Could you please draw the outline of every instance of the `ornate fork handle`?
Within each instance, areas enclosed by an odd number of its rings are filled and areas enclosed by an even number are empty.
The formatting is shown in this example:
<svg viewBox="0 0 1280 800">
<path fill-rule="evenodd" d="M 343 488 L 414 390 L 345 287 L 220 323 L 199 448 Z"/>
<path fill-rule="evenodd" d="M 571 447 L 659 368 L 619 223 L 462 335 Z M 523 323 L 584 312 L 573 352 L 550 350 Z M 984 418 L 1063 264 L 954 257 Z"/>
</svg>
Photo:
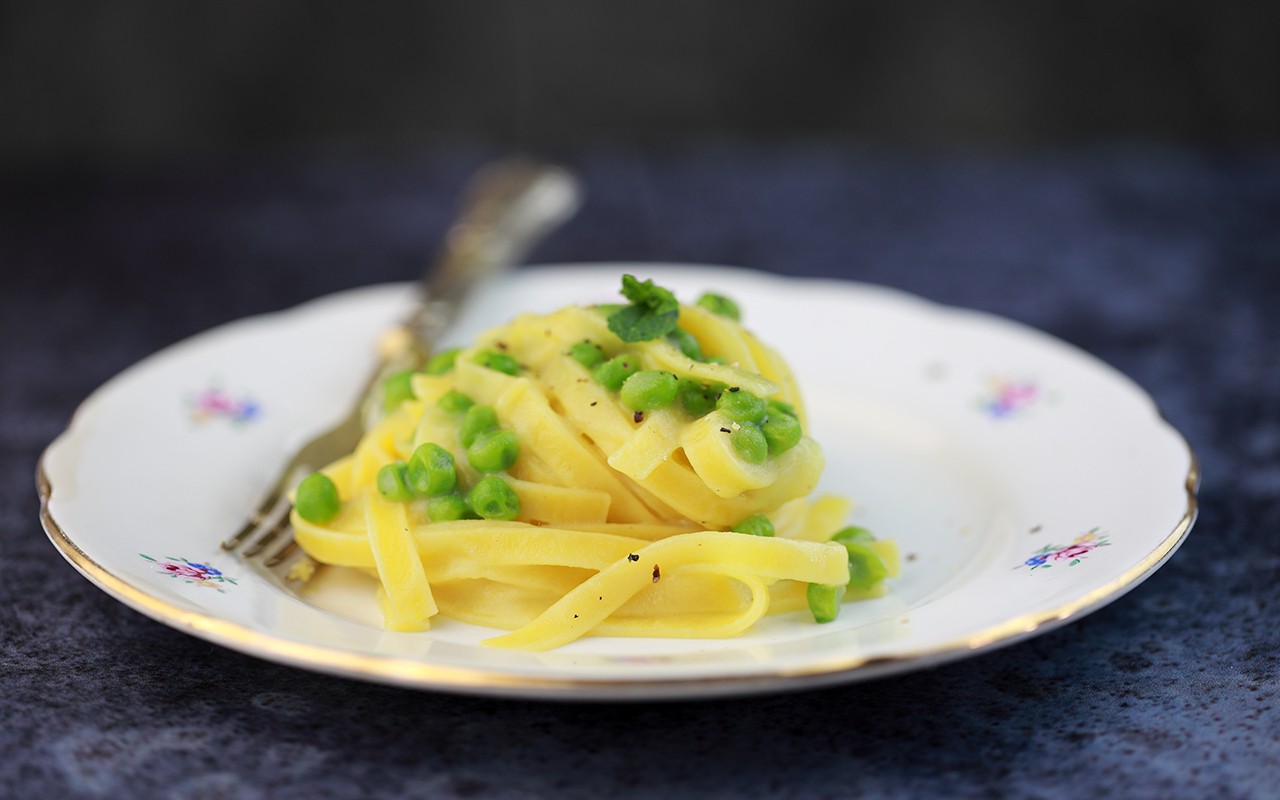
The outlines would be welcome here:
<svg viewBox="0 0 1280 800">
<path fill-rule="evenodd" d="M 302 478 L 351 451 L 381 404 L 381 378 L 394 371 L 424 366 L 436 341 L 453 322 L 465 297 L 475 285 L 520 262 L 540 239 L 571 216 L 578 207 L 580 191 L 576 179 L 563 168 L 525 160 L 496 162 L 481 170 L 469 185 L 459 218 L 448 233 L 441 254 L 422 279 L 418 303 L 411 315 L 386 333 L 379 345 L 381 360 L 361 393 L 360 400 L 342 421 L 298 450 L 283 469 L 264 499 L 238 532 L 223 542 L 222 547 L 274 567 L 288 562 L 296 550 L 288 524 L 288 493 Z"/>
<path fill-rule="evenodd" d="M 446 235 L 442 253 L 421 280 L 418 304 L 409 316 L 385 335 L 382 348 L 383 363 L 371 380 L 368 390 L 375 391 L 380 378 L 391 371 L 422 367 L 435 344 L 453 322 L 464 299 L 476 285 L 519 263 L 548 232 L 566 221 L 578 208 L 580 192 L 577 180 L 565 168 L 524 160 L 492 163 L 476 174 L 465 196 L 462 213 Z"/>
</svg>

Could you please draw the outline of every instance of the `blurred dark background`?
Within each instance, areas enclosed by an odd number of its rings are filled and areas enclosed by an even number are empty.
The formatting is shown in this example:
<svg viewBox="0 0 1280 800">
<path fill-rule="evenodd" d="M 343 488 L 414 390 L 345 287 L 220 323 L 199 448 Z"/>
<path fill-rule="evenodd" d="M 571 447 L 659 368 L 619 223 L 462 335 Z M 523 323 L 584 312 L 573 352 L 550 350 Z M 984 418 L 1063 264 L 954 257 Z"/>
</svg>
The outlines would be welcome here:
<svg viewBox="0 0 1280 800">
<path fill-rule="evenodd" d="M 648 145 L 695 138 L 834 139 L 888 146 L 1003 149 L 1071 145 L 1102 140 L 1228 146 L 1280 141 L 1280 4 L 1268 2 L 1180 3 L 1116 0 L 1109 2 L 748 2 L 701 0 L 613 3 L 594 0 L 477 0 L 437 2 L 317 3 L 294 0 L 174 3 L 160 0 L 118 0 L 110 3 L 0 2 L 0 165 L 316 147 L 395 151 L 455 140 L 540 149 L 600 142 Z"/>
<path fill-rule="evenodd" d="M 1280 261 L 1280 2 L 1020 1 L 953 2 L 496 0 L 332 3 L 296 0 L 0 1 L 0 672 L 0 797 L 177 796 L 194 788 L 219 797 L 723 797 L 1256 798 L 1276 796 L 1280 627 Z M 351 683 L 256 661 L 166 628 L 114 602 L 66 566 L 40 534 L 31 479 L 39 455 L 90 392 L 128 366 L 196 332 L 353 287 L 416 278 L 448 228 L 459 192 L 478 165 L 517 149 L 547 154 L 576 169 L 587 191 L 583 211 L 534 253 L 534 262 L 653 261 L 734 264 L 791 276 L 857 279 L 1021 321 L 1086 350 L 1136 380 L 1194 445 L 1205 477 L 1198 528 L 1164 569 L 1120 602 L 1043 637 L 944 668 L 871 684 L 760 701 L 621 709 L 474 701 Z M 845 350 L 878 343 L 825 341 L 836 369 Z M 196 386 L 170 386 L 173 414 Z"/>
</svg>

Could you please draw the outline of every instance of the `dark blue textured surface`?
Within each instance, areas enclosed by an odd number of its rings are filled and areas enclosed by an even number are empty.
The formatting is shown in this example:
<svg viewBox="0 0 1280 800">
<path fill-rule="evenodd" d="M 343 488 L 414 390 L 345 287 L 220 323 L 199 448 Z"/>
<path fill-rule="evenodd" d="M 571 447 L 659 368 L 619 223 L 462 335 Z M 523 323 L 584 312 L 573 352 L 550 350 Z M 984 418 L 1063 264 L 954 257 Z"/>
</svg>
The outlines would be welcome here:
<svg viewBox="0 0 1280 800">
<path fill-rule="evenodd" d="M 662 152 L 594 151 L 569 159 L 582 172 L 591 199 L 581 216 L 537 253 L 540 261 L 649 260 L 731 263 L 797 275 L 837 276 L 888 284 L 943 302 L 984 309 L 1040 327 L 1107 360 L 1146 387 L 1198 450 L 1204 473 L 1201 520 L 1185 545 L 1159 573 L 1117 603 L 1048 635 L 934 670 L 836 689 L 738 700 L 622 706 L 495 701 L 392 689 L 298 671 L 226 651 L 148 620 L 97 591 L 60 558 L 41 533 L 32 479 L 36 458 L 87 393 L 130 363 L 206 327 L 357 285 L 412 278 L 447 222 L 457 190 L 488 152 L 453 149 L 400 160 L 305 158 L 10 174 L 0 187 L 0 795 L 218 797 L 935 797 L 1274 797 L 1280 781 L 1280 712 L 1276 698 L 1280 631 L 1280 221 L 1280 155 L 1110 149 L 999 157 L 886 154 L 819 146 L 767 149 L 720 144 Z"/>
</svg>

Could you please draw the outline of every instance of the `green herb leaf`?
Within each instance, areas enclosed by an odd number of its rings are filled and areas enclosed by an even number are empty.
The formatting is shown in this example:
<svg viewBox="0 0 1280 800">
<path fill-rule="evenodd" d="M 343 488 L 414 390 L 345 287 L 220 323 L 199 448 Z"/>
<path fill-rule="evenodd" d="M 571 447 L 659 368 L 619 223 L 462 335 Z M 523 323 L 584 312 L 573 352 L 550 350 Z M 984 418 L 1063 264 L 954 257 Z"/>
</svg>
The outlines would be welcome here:
<svg viewBox="0 0 1280 800">
<path fill-rule="evenodd" d="M 640 281 L 628 274 L 623 276 L 621 293 L 632 303 L 608 316 L 608 328 L 625 342 L 637 342 L 654 340 L 665 336 L 676 328 L 679 311 L 679 305 L 673 294 L 666 289 L 655 285 L 652 280 Z"/>
</svg>

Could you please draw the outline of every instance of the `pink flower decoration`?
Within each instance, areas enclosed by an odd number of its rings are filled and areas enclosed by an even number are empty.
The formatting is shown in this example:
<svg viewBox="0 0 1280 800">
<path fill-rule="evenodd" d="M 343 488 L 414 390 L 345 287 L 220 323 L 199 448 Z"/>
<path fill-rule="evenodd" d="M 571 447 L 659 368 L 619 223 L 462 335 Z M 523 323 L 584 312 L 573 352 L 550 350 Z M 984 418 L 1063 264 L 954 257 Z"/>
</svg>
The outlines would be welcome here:
<svg viewBox="0 0 1280 800">
<path fill-rule="evenodd" d="M 180 577 L 184 577 L 199 580 L 204 580 L 208 577 L 205 572 L 185 564 L 180 564 L 169 562 L 161 564 L 161 568 L 168 572 Z"/>
<path fill-rule="evenodd" d="M 1057 551 L 1052 557 L 1056 560 L 1066 560 L 1082 556 L 1092 551 L 1097 545 L 1094 543 L 1090 542 L 1088 543 L 1078 543 L 1067 546 Z"/>
<path fill-rule="evenodd" d="M 187 404 L 189 412 L 194 422 L 201 423 L 219 419 L 225 419 L 236 425 L 246 424 L 256 419 L 261 413 L 260 406 L 252 398 L 246 397 L 238 399 L 218 388 L 214 387 L 205 390 L 193 397 L 188 398 Z"/>
<path fill-rule="evenodd" d="M 1082 558 L 1100 548 L 1110 544 L 1108 535 L 1095 528 L 1080 535 L 1072 542 L 1064 545 L 1050 544 L 1038 550 L 1015 568 L 1030 567 L 1031 571 L 1048 568 L 1052 566 L 1049 562 L 1065 562 L 1067 566 L 1075 566 L 1080 563 Z"/>
<path fill-rule="evenodd" d="M 144 553 L 139 553 L 140 557 L 153 564 L 159 573 L 178 579 L 185 583 L 212 588 L 223 594 L 222 585 L 237 585 L 237 580 L 224 575 L 220 569 L 203 563 L 193 562 L 186 558 L 170 556 L 163 560 L 154 558 Z"/>
<path fill-rule="evenodd" d="M 981 404 L 984 411 L 993 419 L 1001 419 L 1012 416 L 1035 401 L 1040 396 L 1040 389 L 1035 383 L 1027 381 L 1017 382 L 1002 378 L 992 381 L 992 395 Z"/>
</svg>

